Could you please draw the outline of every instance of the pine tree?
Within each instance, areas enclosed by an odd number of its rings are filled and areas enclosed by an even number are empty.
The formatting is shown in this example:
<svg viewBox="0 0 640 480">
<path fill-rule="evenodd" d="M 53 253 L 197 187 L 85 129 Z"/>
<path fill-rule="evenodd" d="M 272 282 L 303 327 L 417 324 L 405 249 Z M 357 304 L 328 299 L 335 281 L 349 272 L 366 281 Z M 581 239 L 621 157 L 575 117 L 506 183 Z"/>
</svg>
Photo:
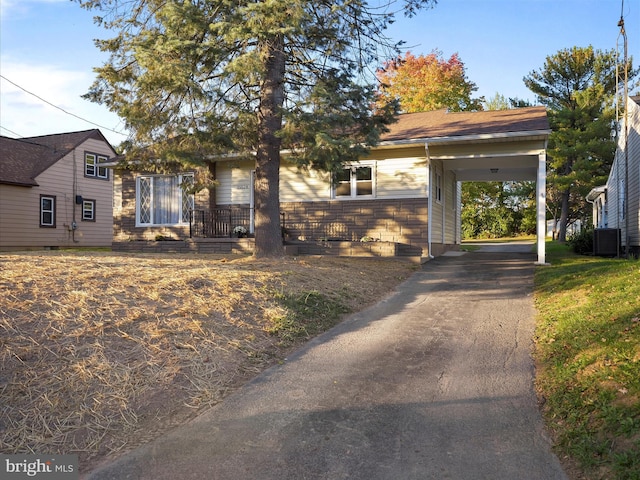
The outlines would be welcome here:
<svg viewBox="0 0 640 480">
<path fill-rule="evenodd" d="M 615 143 L 612 136 L 614 128 L 614 117 L 613 102 L 615 93 L 616 77 L 615 71 L 616 59 L 615 51 L 605 52 L 588 47 L 572 47 L 547 57 L 544 67 L 537 71 L 532 71 L 524 80 L 525 85 L 536 95 L 539 102 L 547 107 L 551 129 L 548 148 L 548 169 L 549 207 L 554 209 L 553 198 L 558 199 L 557 209 L 560 213 L 558 239 L 564 243 L 568 224 L 577 219 L 589 218 L 588 207 L 584 197 L 592 187 L 605 183 L 615 150 Z"/>
<path fill-rule="evenodd" d="M 393 104 L 372 112 L 374 86 L 366 78 L 367 69 L 381 56 L 398 51 L 398 44 L 385 37 L 384 31 L 399 11 L 411 17 L 418 9 L 434 5 L 437 0 L 398 0 L 372 6 L 361 0 L 272 0 L 252 1 L 230 0 L 76 0 L 85 8 L 98 10 L 102 15 L 96 18 L 98 24 L 118 33 L 113 39 L 97 41 L 98 48 L 110 54 L 109 62 L 96 69 L 98 77 L 87 96 L 91 100 L 105 104 L 124 119 L 133 136 L 129 149 L 131 155 L 161 158 L 164 165 L 202 162 L 208 158 L 230 153 L 256 157 L 255 200 L 255 255 L 262 257 L 283 255 L 279 217 L 279 170 L 281 149 L 288 149 L 302 166 L 336 172 L 342 162 L 354 160 L 376 142 L 395 113 Z"/>
</svg>

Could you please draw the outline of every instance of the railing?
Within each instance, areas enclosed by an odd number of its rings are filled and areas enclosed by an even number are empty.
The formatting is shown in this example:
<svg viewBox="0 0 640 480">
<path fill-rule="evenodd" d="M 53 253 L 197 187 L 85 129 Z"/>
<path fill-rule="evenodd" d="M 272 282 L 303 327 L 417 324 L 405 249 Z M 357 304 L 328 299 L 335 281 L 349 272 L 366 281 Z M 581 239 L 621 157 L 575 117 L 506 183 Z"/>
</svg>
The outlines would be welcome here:
<svg viewBox="0 0 640 480">
<path fill-rule="evenodd" d="M 248 233 L 250 231 L 251 215 L 251 208 L 245 207 L 220 207 L 208 211 L 202 210 L 190 210 L 190 237 L 215 238 L 221 238 L 237 236 L 234 232 L 235 227 L 244 227 Z"/>
</svg>

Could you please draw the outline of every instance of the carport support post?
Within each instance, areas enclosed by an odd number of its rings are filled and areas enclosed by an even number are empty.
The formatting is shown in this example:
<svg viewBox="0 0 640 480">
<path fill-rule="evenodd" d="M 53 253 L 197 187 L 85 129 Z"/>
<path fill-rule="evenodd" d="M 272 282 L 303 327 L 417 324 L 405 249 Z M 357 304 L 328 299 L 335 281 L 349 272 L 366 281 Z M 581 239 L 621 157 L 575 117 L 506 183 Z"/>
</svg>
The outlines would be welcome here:
<svg viewBox="0 0 640 480">
<path fill-rule="evenodd" d="M 539 153 L 536 188 L 537 208 L 537 253 L 538 259 L 536 263 L 539 265 L 545 265 L 545 251 L 546 229 L 546 148 Z"/>
</svg>

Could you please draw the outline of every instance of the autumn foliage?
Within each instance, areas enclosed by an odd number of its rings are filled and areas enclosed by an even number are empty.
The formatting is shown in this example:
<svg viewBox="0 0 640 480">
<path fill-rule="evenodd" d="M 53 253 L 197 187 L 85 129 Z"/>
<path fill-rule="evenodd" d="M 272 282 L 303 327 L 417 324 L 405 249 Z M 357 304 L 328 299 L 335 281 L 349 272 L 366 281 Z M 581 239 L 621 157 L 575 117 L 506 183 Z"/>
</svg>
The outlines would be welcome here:
<svg viewBox="0 0 640 480">
<path fill-rule="evenodd" d="M 380 83 L 378 94 L 378 105 L 382 106 L 394 100 L 399 101 L 401 112 L 410 113 L 435 110 L 443 108 L 447 108 L 453 111 L 467 111 L 482 110 L 482 99 L 471 99 L 472 93 L 477 90 L 477 86 L 466 78 L 465 67 L 456 52 L 447 60 L 442 57 L 442 52 L 435 50 L 429 54 L 416 56 L 408 52 L 403 56 L 387 61 L 377 70 L 376 75 Z"/>
</svg>

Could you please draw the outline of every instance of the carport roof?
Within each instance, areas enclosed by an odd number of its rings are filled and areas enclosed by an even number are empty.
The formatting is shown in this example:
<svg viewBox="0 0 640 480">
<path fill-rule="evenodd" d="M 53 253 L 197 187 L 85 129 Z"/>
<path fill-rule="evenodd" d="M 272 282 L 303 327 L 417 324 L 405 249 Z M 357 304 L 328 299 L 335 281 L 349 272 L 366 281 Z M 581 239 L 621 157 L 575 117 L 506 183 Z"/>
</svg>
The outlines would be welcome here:
<svg viewBox="0 0 640 480">
<path fill-rule="evenodd" d="M 449 112 L 445 109 L 433 111 L 399 115 L 397 122 L 389 126 L 389 131 L 381 136 L 381 144 L 400 142 L 422 141 L 440 139 L 462 140 L 462 137 L 499 136 L 519 135 L 537 132 L 549 134 L 549 126 L 545 107 L 529 107 L 516 109 L 474 112 Z"/>
</svg>

